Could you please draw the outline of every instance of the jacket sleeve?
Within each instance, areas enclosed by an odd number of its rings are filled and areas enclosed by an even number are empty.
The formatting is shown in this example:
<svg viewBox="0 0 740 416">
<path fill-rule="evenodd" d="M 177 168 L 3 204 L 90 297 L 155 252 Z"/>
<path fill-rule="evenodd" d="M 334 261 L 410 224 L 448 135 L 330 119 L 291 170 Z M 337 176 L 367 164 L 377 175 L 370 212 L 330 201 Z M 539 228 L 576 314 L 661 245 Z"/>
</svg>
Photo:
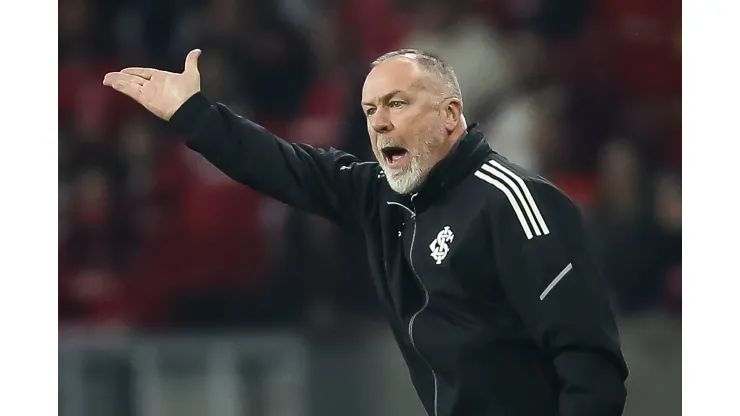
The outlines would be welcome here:
<svg viewBox="0 0 740 416">
<path fill-rule="evenodd" d="M 233 179 L 295 208 L 318 215 L 343 225 L 356 225 L 362 215 L 362 211 L 371 200 L 369 193 L 378 170 L 377 163 L 363 163 L 353 156 L 335 149 L 317 149 L 307 145 L 289 143 L 275 136 L 262 127 L 235 114 L 222 104 L 210 102 L 202 93 L 196 93 L 170 118 L 170 123 L 185 140 L 188 147 L 199 153 L 220 170 Z"/>
<path fill-rule="evenodd" d="M 506 296 L 520 316 L 528 331 L 548 357 L 552 359 L 559 380 L 560 394 L 559 407 L 561 416 L 615 416 L 622 415 L 626 398 L 625 382 L 628 372 L 621 350 L 614 316 L 608 298 L 605 285 L 594 261 L 588 251 L 579 211 L 565 195 L 551 185 L 539 180 L 528 180 L 509 198 L 503 197 L 494 209 L 494 236 L 497 273 Z"/>
</svg>

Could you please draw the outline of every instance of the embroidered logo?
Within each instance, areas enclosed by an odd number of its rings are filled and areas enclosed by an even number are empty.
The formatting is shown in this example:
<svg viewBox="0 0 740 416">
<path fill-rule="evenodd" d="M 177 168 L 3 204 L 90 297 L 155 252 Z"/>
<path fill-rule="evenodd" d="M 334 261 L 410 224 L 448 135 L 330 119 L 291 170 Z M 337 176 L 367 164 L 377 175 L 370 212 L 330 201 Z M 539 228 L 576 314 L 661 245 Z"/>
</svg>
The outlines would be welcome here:
<svg viewBox="0 0 740 416">
<path fill-rule="evenodd" d="M 445 226 L 438 234 L 436 238 L 433 240 L 429 246 L 431 250 L 431 257 L 436 260 L 436 264 L 440 265 L 446 257 L 450 249 L 448 243 L 452 242 L 455 236 L 449 226 Z"/>
</svg>

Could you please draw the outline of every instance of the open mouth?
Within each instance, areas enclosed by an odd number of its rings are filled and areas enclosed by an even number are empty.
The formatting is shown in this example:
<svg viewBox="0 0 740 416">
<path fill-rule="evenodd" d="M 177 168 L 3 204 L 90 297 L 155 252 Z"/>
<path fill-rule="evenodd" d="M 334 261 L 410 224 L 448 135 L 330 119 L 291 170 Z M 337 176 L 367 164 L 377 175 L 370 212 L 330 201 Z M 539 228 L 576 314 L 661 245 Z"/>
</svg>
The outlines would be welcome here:
<svg viewBox="0 0 740 416">
<path fill-rule="evenodd" d="M 404 148 L 395 146 L 382 147 L 381 151 L 388 165 L 392 166 L 396 166 L 402 163 L 405 158 L 408 154 L 408 150 Z"/>
</svg>

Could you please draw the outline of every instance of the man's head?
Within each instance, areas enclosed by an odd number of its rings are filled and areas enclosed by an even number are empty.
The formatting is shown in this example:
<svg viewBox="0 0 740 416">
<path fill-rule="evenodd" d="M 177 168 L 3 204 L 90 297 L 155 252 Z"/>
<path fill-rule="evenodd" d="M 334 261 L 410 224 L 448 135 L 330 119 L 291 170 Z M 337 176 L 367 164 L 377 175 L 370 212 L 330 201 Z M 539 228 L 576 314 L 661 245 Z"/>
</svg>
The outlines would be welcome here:
<svg viewBox="0 0 740 416">
<path fill-rule="evenodd" d="M 405 49 L 385 54 L 372 63 L 370 72 L 366 78 L 362 94 L 362 107 L 367 119 L 368 129 L 373 151 L 385 173 L 391 188 L 401 194 L 409 194 L 417 190 L 433 167 L 444 157 L 463 134 L 466 127 L 462 112 L 463 108 L 460 88 L 452 68 L 435 56 L 416 50 Z"/>
</svg>

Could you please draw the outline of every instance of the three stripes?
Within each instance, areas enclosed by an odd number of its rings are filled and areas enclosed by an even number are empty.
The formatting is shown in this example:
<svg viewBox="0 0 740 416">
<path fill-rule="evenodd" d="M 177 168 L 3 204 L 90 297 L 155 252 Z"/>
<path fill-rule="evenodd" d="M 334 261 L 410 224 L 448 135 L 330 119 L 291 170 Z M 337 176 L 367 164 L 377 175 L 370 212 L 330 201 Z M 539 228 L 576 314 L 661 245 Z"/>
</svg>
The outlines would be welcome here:
<svg viewBox="0 0 740 416">
<path fill-rule="evenodd" d="M 550 232 L 531 194 L 524 181 L 518 176 L 504 166 L 494 160 L 490 160 L 475 172 L 475 176 L 494 186 L 504 193 L 512 206 L 528 240 L 536 236 L 546 235 Z"/>
</svg>

